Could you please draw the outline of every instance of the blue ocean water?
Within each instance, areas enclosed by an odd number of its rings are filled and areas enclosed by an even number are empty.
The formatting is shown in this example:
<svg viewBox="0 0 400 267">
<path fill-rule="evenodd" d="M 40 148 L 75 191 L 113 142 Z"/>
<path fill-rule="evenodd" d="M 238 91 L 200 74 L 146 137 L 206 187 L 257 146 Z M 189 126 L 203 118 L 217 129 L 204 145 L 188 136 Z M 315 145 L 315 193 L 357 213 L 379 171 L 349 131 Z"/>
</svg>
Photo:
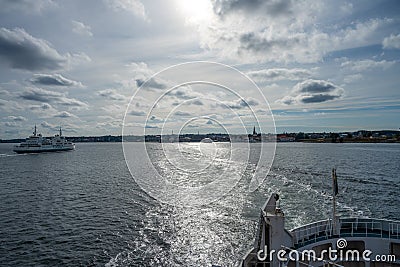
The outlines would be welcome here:
<svg viewBox="0 0 400 267">
<path fill-rule="evenodd" d="M 248 168 L 236 186 L 217 201 L 201 207 L 174 206 L 158 202 L 142 190 L 131 176 L 125 163 L 121 143 L 78 143 L 75 151 L 69 152 L 20 155 L 12 153 L 12 144 L 0 144 L 0 266 L 210 266 L 215 263 L 224 266 L 234 266 L 251 245 L 254 232 L 254 226 L 259 214 L 259 208 L 271 193 L 276 192 L 281 195 L 281 206 L 287 218 L 286 227 L 291 228 L 331 216 L 331 201 L 332 181 L 330 176 L 331 168 L 336 166 L 339 182 L 338 209 L 341 216 L 364 216 L 400 220 L 400 144 L 331 144 L 279 143 L 272 169 L 263 183 L 254 193 L 247 190 L 253 169 Z M 191 176 L 189 183 L 213 179 L 202 172 L 201 177 Z M 161 145 L 153 144 L 152 150 L 156 158 L 162 149 Z M 138 155 L 137 166 L 141 166 L 140 159 L 147 155 Z M 225 149 L 226 144 L 216 143 L 217 147 Z M 142 177 L 146 177 L 147 173 L 143 170 Z M 255 148 L 261 144 L 250 144 Z M 158 163 L 162 166 L 162 156 Z"/>
</svg>

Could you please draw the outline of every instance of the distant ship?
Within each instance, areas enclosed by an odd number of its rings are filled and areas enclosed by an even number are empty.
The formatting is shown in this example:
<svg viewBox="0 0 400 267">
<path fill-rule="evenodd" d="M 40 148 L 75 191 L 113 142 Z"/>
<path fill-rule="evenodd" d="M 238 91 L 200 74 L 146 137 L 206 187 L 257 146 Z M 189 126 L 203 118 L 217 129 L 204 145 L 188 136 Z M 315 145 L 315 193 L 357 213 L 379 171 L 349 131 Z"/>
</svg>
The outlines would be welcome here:
<svg viewBox="0 0 400 267">
<path fill-rule="evenodd" d="M 13 151 L 17 153 L 34 153 L 47 152 L 66 151 L 75 149 L 75 144 L 71 142 L 66 140 L 66 138 L 62 134 L 62 130 L 60 126 L 59 134 L 57 134 L 53 137 L 49 138 L 44 137 L 40 134 L 37 133 L 37 129 L 35 124 L 33 135 L 29 136 L 26 140 L 18 145 L 14 146 Z"/>
<path fill-rule="evenodd" d="M 201 142 L 206 143 L 213 143 L 213 140 L 210 138 L 203 138 L 201 141 Z"/>
</svg>

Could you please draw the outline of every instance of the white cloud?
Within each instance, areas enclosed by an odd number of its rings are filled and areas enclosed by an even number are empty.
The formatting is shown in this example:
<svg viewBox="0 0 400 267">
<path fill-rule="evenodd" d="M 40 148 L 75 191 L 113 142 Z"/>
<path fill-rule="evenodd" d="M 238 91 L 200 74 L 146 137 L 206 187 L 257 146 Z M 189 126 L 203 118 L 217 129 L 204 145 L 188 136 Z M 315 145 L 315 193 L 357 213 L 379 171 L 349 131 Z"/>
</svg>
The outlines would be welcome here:
<svg viewBox="0 0 400 267">
<path fill-rule="evenodd" d="M 72 19 L 72 24 L 73 26 L 72 31 L 77 34 L 84 36 L 92 37 L 93 35 L 93 33 L 91 31 L 91 27 L 79 21 L 73 20 Z"/>
<path fill-rule="evenodd" d="M 136 75 L 142 74 L 140 75 L 150 76 L 154 73 L 148 66 L 145 62 L 132 62 L 126 65 L 129 69 L 132 72 Z"/>
<path fill-rule="evenodd" d="M 346 75 L 343 80 L 346 83 L 352 83 L 362 79 L 364 77 L 360 74 L 358 73 L 356 74 Z"/>
<path fill-rule="evenodd" d="M 19 122 L 28 120 L 24 117 L 22 116 L 8 116 L 8 119 L 14 121 Z"/>
<path fill-rule="evenodd" d="M 392 66 L 397 62 L 395 61 L 385 61 L 387 60 L 376 61 L 369 59 L 365 59 L 367 60 L 350 61 L 346 61 L 342 63 L 341 62 L 341 67 L 344 68 L 351 70 L 351 71 L 360 72 L 366 71 L 378 68 L 385 69 L 386 69 Z"/>
<path fill-rule="evenodd" d="M 54 115 L 53 117 L 62 118 L 77 118 L 77 116 L 66 111 L 61 111 L 63 112 L 60 112 Z"/>
<path fill-rule="evenodd" d="M 375 43 L 374 34 L 375 33 L 384 26 L 390 24 L 393 20 L 385 18 L 381 19 L 375 18 L 364 21 L 352 23 L 348 27 L 337 32 L 337 34 L 333 34 L 332 36 L 335 47 L 343 49 L 357 47 Z"/>
<path fill-rule="evenodd" d="M 286 80 L 299 80 L 310 77 L 312 74 L 310 70 L 297 68 L 292 69 L 278 68 L 273 68 L 271 69 L 267 69 L 252 71 L 247 72 L 247 76 L 248 75 L 255 80 L 263 82 L 265 81 Z"/>
<path fill-rule="evenodd" d="M 340 7 L 340 11 L 341 9 L 342 13 L 347 14 L 351 14 L 353 11 L 353 4 L 348 2 L 343 3 Z"/>
<path fill-rule="evenodd" d="M 146 113 L 142 111 L 133 110 L 127 114 L 130 114 L 128 115 L 137 116 L 145 116 L 146 114 Z"/>
<path fill-rule="evenodd" d="M 245 0 L 212 0 L 214 10 L 218 15 L 222 16 L 230 14 L 230 13 L 240 11 L 245 13 L 262 12 L 270 16 L 277 17 L 283 15 L 288 15 L 292 14 L 292 5 L 291 1 L 275 1 L 255 0 L 251 1 Z"/>
<path fill-rule="evenodd" d="M 117 92 L 115 89 L 105 89 L 107 90 L 102 90 L 98 92 L 98 95 L 109 99 L 112 100 L 127 100 L 127 97 L 118 93 Z"/>
<path fill-rule="evenodd" d="M 77 108 L 87 108 L 88 104 L 74 98 L 69 98 L 66 93 L 51 91 L 39 88 L 31 87 L 32 88 L 28 88 L 18 96 L 21 98 L 26 100 L 47 103 L 54 103 L 65 106 Z"/>
<path fill-rule="evenodd" d="M 146 13 L 145 8 L 142 2 L 138 0 L 104 0 L 108 6 L 117 12 L 122 11 L 126 11 L 130 12 L 136 16 L 141 18 L 147 20 L 147 16 Z"/>
<path fill-rule="evenodd" d="M 43 121 L 40 125 L 44 128 L 53 129 L 53 130 L 57 129 L 57 126 L 55 125 L 53 125 L 45 121 Z"/>
<path fill-rule="evenodd" d="M 43 10 L 50 7 L 57 5 L 54 1 L 50 0 L 37 0 L 33 1 L 29 0 L 16 0 L 12 1 L 8 0 L 0 0 L 0 5 L 1 7 L 0 12 L 7 12 L 16 10 L 18 11 L 22 11 L 26 13 L 38 12 L 39 13 Z"/>
<path fill-rule="evenodd" d="M 77 125 L 71 123 L 67 123 L 63 122 L 62 127 L 62 131 L 65 132 L 70 132 L 75 133 L 77 132 L 76 129 L 79 128 Z M 46 129 L 48 129 L 52 131 L 58 132 L 60 128 L 60 125 L 53 124 L 46 121 L 44 121 L 39 125 L 42 127 Z"/>
<path fill-rule="evenodd" d="M 83 87 L 82 83 L 69 79 L 66 78 L 59 74 L 35 74 L 33 78 L 29 79 L 32 84 L 50 86 L 72 86 Z"/>
<path fill-rule="evenodd" d="M 400 34 L 396 35 L 392 34 L 388 37 L 384 38 L 383 43 L 383 48 L 386 49 L 400 49 Z"/>
<path fill-rule="evenodd" d="M 151 77 L 155 72 L 149 68 L 146 63 L 142 62 L 133 62 L 127 65 L 130 72 L 132 73 L 133 77 L 132 79 L 120 81 L 123 86 L 129 88 L 135 87 L 136 88 L 142 87 L 144 89 L 156 90 L 160 89 L 164 89 L 168 87 L 168 82 L 158 77 Z"/>
<path fill-rule="evenodd" d="M 16 111 L 23 110 L 24 110 L 24 108 L 19 102 L 11 100 L 0 99 L 0 109 L 6 112 Z"/>
<path fill-rule="evenodd" d="M 43 103 L 39 105 L 30 105 L 29 108 L 30 111 L 36 114 L 44 115 L 46 116 L 49 114 L 56 114 L 60 112 L 48 103 Z"/>
<path fill-rule="evenodd" d="M 7 127 L 17 127 L 21 124 L 16 123 L 18 122 L 13 121 L 11 122 L 4 122 L 3 125 Z"/>
<path fill-rule="evenodd" d="M 137 88 L 141 87 L 145 89 L 163 89 L 167 88 L 167 82 L 163 80 L 156 77 L 152 77 L 148 79 L 147 80 L 142 78 L 136 78 L 135 80 L 136 86 Z"/>
<path fill-rule="evenodd" d="M 82 52 L 77 52 L 79 53 L 68 54 L 68 63 L 72 66 L 80 66 L 83 64 L 88 63 L 92 61 L 91 59 L 86 53 Z"/>
<path fill-rule="evenodd" d="M 394 21 L 390 19 L 369 19 L 362 21 L 354 21 L 346 27 L 333 26 L 326 23 L 327 18 L 328 14 L 332 15 L 331 9 L 333 6 L 311 1 L 273 1 L 215 0 L 213 3 L 215 15 L 208 22 L 198 25 L 199 34 L 202 48 L 216 52 L 220 57 L 248 63 L 263 62 L 289 62 L 312 63 L 321 61 L 328 52 L 368 45 L 376 43 L 379 30 L 384 26 Z M 352 5 L 343 5 L 342 14 L 350 11 Z"/>
</svg>

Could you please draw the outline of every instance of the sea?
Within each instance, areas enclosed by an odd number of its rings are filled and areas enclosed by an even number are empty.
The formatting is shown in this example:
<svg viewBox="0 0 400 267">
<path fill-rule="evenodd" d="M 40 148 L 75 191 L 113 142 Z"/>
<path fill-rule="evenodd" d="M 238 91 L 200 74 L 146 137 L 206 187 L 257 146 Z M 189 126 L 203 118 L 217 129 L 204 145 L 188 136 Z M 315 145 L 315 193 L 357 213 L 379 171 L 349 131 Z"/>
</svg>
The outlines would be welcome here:
<svg viewBox="0 0 400 267">
<path fill-rule="evenodd" d="M 394 220 L 400 220 L 400 144 L 332 143 L 278 143 L 272 167 L 256 191 L 249 190 L 249 183 L 256 164 L 234 163 L 247 166 L 240 179 L 225 193 L 202 205 L 176 205 L 160 201 L 137 184 L 137 178 L 144 180 L 152 178 L 143 166 L 146 153 L 154 153 L 153 160 L 163 149 L 162 144 L 152 144 L 151 149 L 144 151 L 140 149 L 140 143 L 132 143 L 133 150 L 137 146 L 137 154 L 130 173 L 126 163 L 121 143 L 77 143 L 75 151 L 67 152 L 20 155 L 12 152 L 12 144 L 0 144 L 0 266 L 213 266 L 236 266 L 245 253 L 251 246 L 262 205 L 272 193 L 280 194 L 280 206 L 286 217 L 286 228 L 290 229 L 314 221 L 332 217 L 332 185 L 331 170 L 336 167 L 339 189 L 337 200 L 338 213 L 342 216 L 370 217 Z M 215 175 L 204 171 L 185 177 L 189 181 L 211 181 Z M 222 174 L 228 177 L 233 173 L 224 170 L 224 162 L 230 158 L 221 158 L 218 162 Z M 213 143 L 218 151 L 229 149 L 229 143 Z M 160 157 L 155 162 L 161 167 L 166 158 Z M 167 178 L 173 181 L 174 175 L 165 171 Z M 194 157 L 188 149 L 185 153 L 187 158 Z M 254 143 L 252 147 L 258 150 L 261 144 Z M 244 152 L 247 144 L 242 144 Z"/>
</svg>

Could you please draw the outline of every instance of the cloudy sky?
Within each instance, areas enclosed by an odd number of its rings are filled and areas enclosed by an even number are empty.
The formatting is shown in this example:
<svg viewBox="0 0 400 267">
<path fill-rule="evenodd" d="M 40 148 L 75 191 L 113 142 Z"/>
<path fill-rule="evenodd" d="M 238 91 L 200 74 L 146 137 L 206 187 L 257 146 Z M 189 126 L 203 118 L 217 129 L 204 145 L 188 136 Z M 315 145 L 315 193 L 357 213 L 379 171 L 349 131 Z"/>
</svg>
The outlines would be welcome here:
<svg viewBox="0 0 400 267">
<path fill-rule="evenodd" d="M 197 116 L 202 117 L 190 122 L 193 131 L 212 131 L 222 126 L 233 132 L 251 130 L 254 123 L 250 118 L 244 124 L 244 128 L 236 127 L 237 117 L 244 116 L 251 105 L 260 123 L 267 122 L 262 116 L 269 116 L 262 95 L 266 98 L 272 111 L 278 131 L 343 131 L 363 129 L 398 129 L 400 125 L 400 3 L 396 1 L 296 1 L 262 0 L 177 0 L 165 1 L 127 0 L 82 1 L 22 0 L 0 0 L 0 138 L 27 137 L 35 123 L 43 134 L 52 134 L 59 125 L 63 126 L 67 135 L 91 135 L 120 134 L 124 115 L 131 97 L 136 93 L 127 112 L 128 133 L 142 134 L 144 129 L 160 130 L 165 124 L 166 113 L 173 112 L 166 131 L 179 131 L 185 123 Z M 190 61 L 212 61 L 232 66 L 255 81 L 261 91 L 261 96 L 241 79 L 236 80 L 236 98 L 220 88 L 205 84 L 183 86 L 170 90 L 178 79 L 169 73 L 151 78 L 155 74 L 173 65 Z M 232 74 L 220 73 L 208 66 L 200 67 L 198 72 L 221 81 L 232 81 Z M 150 112 L 159 95 L 163 95 L 156 112 Z M 184 73 L 177 74 L 188 78 L 195 70 L 188 75 Z"/>
</svg>

